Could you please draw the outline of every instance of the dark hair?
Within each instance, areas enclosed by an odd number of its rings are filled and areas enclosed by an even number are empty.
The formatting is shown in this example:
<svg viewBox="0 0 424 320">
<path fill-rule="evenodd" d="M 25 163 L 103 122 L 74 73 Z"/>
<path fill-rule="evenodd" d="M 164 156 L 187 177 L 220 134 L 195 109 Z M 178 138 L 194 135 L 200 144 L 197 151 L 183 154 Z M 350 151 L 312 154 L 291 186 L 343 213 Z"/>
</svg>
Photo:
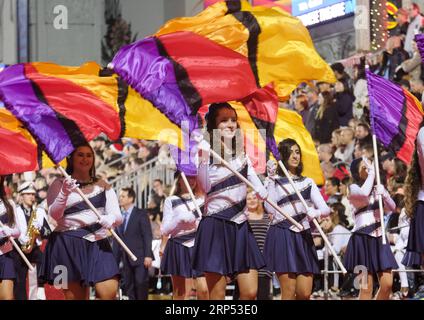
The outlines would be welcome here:
<svg viewBox="0 0 424 320">
<path fill-rule="evenodd" d="M 240 127 L 238 121 L 238 116 L 236 111 L 229 103 L 226 102 L 222 103 L 214 103 L 209 106 L 208 111 L 205 116 L 207 133 L 209 133 L 210 143 L 213 148 L 216 147 L 212 145 L 214 140 L 214 129 L 217 129 L 218 124 L 216 123 L 216 119 L 218 115 L 219 111 L 225 109 L 234 111 L 236 117 L 237 125 L 237 129 L 241 128 Z M 237 150 L 237 139 L 241 138 L 239 130 L 237 130 L 236 134 L 232 140 L 232 150 L 233 156 L 236 155 L 239 150 Z"/>
<path fill-rule="evenodd" d="M 4 176 L 0 176 L 0 201 L 1 199 L 6 209 L 6 214 L 8 218 L 8 223 L 11 227 L 12 226 L 15 224 L 15 219 L 13 209 L 11 205 L 6 196 L 6 194 L 4 186 L 4 180 L 5 180 Z"/>
<path fill-rule="evenodd" d="M 413 9 L 415 10 L 419 10 L 417 11 L 420 12 L 420 6 L 416 3 L 415 2 L 411 4 Z"/>
<path fill-rule="evenodd" d="M 307 110 L 309 106 L 308 104 L 308 100 L 306 95 L 302 94 L 301 94 L 296 97 L 296 100 L 298 100 L 301 106 L 302 105 L 305 111 L 306 110 Z"/>
<path fill-rule="evenodd" d="M 345 69 L 342 63 L 338 62 L 331 64 L 331 68 L 333 71 L 337 71 L 339 74 L 343 74 Z"/>
<path fill-rule="evenodd" d="M 335 177 L 330 177 L 332 178 L 328 179 L 332 186 L 336 186 L 337 188 L 338 190 L 340 186 L 340 181 L 339 179 Z"/>
<path fill-rule="evenodd" d="M 362 183 L 363 182 L 361 178 L 360 177 L 359 170 L 359 166 L 362 160 L 362 158 L 356 158 L 358 159 L 353 160 L 350 167 L 350 171 L 352 176 L 353 183 L 358 184 Z"/>
<path fill-rule="evenodd" d="M 405 196 L 401 194 L 397 193 L 392 198 L 396 205 L 396 208 L 401 209 L 405 206 Z"/>
<path fill-rule="evenodd" d="M 299 145 L 294 139 L 289 138 L 283 140 L 278 144 L 278 148 L 281 158 L 281 160 L 288 171 L 288 159 L 290 158 L 291 152 L 291 147 L 295 145 L 298 146 L 300 154 L 300 162 L 298 166 L 295 171 L 295 172 L 297 176 L 301 176 L 303 169 L 302 155 L 302 151 Z M 277 172 L 279 175 L 284 177 L 285 175 L 280 167 L 278 165 Z"/>
<path fill-rule="evenodd" d="M 135 202 L 136 198 L 136 194 L 133 188 L 131 187 L 125 187 L 120 190 L 123 191 L 127 192 L 127 194 L 129 198 L 133 198 L 133 203 Z"/>
<path fill-rule="evenodd" d="M 154 179 L 153 182 L 159 182 L 163 187 L 163 181 L 160 179 Z"/>
<path fill-rule="evenodd" d="M 397 158 L 394 158 L 395 173 L 394 176 L 396 182 L 399 183 L 404 183 L 407 175 L 407 165 L 401 160 Z"/>
<path fill-rule="evenodd" d="M 363 122 L 359 122 L 361 123 L 358 123 L 356 127 L 362 127 L 369 132 L 370 131 L 370 127 L 367 123 Z"/>
<path fill-rule="evenodd" d="M 82 144 L 77 146 L 74 150 L 67 158 L 67 165 L 66 172 L 71 176 L 74 170 L 73 165 L 73 158 L 79 147 L 87 147 L 91 150 L 93 157 L 93 164 L 89 171 L 90 177 L 91 179 L 92 177 L 93 181 L 97 181 L 97 178 L 95 166 L 95 153 L 92 147 L 87 143 L 88 144 Z"/>
<path fill-rule="evenodd" d="M 338 218 L 339 223 L 346 228 L 350 227 L 349 226 L 349 222 L 346 216 L 345 212 L 346 208 L 345 207 L 342 203 L 338 202 L 331 204 L 330 207 L 335 213 L 337 218 Z"/>
<path fill-rule="evenodd" d="M 360 60 L 360 64 L 358 64 L 354 65 L 354 68 L 358 70 L 355 80 L 355 84 L 359 79 L 366 79 L 365 64 L 365 59 L 363 56 Z"/>
<path fill-rule="evenodd" d="M 351 178 L 350 176 L 346 176 L 341 180 L 341 184 L 349 186 L 351 183 Z"/>
</svg>

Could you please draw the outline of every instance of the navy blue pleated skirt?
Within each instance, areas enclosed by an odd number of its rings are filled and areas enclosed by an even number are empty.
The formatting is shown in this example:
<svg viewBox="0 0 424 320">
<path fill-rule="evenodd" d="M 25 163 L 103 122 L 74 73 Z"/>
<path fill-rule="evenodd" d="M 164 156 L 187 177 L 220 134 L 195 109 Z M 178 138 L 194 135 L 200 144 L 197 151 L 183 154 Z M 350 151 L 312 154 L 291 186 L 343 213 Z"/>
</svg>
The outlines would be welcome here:
<svg viewBox="0 0 424 320">
<path fill-rule="evenodd" d="M 402 263 L 404 266 L 414 268 L 412 267 L 417 267 L 421 266 L 422 262 L 422 258 L 420 253 L 406 251 L 402 260 Z"/>
<path fill-rule="evenodd" d="M 109 241 L 105 239 L 94 242 L 91 242 L 82 238 L 70 235 L 65 232 L 53 232 L 50 237 L 46 246 L 39 272 L 39 277 L 42 282 L 47 282 L 52 285 L 54 281 L 59 275 L 63 277 L 63 269 L 66 268 L 68 282 L 79 282 L 84 286 L 92 286 L 97 283 L 107 280 L 119 275 L 119 269 L 111 248 Z M 57 266 L 61 266 L 56 269 Z"/>
<path fill-rule="evenodd" d="M 407 251 L 419 253 L 424 253 L 424 201 L 418 201 L 417 204 L 416 209 L 410 223 L 410 228 L 407 247 Z"/>
<path fill-rule="evenodd" d="M 167 243 L 161 261 L 161 270 L 162 274 L 167 275 L 173 275 L 180 276 L 186 278 L 194 278 L 201 277 L 203 274 L 192 269 L 192 258 L 194 250 L 194 247 L 189 247 L 185 246 L 179 242 L 172 238 L 170 238 Z"/>
<path fill-rule="evenodd" d="M 13 257 L 11 256 L 11 252 L 2 255 L 0 255 L 0 280 L 12 280 L 16 278 L 16 273 L 14 261 Z"/>
<path fill-rule="evenodd" d="M 350 238 L 344 258 L 344 267 L 350 272 L 354 272 L 355 266 L 365 266 L 369 273 L 375 273 L 392 269 L 397 269 L 398 265 L 392 252 L 389 244 L 383 245 L 382 242 L 382 237 L 375 237 L 365 234 L 353 232 Z"/>
<path fill-rule="evenodd" d="M 301 232 L 296 232 L 286 228 L 275 225 L 270 225 L 264 245 L 264 255 L 267 269 L 274 272 L 279 273 L 311 274 L 320 274 L 318 259 L 317 254 L 311 233 L 309 229 Z"/>
<path fill-rule="evenodd" d="M 265 266 L 264 260 L 253 234 L 247 221 L 239 224 L 227 220 L 216 218 L 212 216 L 207 216 L 202 219 L 198 228 L 195 241 L 193 259 L 193 268 L 199 272 L 206 272 L 217 273 L 223 275 L 234 275 L 238 273 L 246 272 L 250 269 L 259 269 Z"/>
</svg>

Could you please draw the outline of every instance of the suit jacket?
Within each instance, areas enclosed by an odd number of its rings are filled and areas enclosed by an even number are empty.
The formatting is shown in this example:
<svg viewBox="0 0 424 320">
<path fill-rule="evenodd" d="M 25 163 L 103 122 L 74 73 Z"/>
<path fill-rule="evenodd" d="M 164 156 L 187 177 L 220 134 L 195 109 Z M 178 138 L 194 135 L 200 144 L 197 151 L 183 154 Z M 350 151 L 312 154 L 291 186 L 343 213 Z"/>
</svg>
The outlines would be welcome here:
<svg viewBox="0 0 424 320">
<path fill-rule="evenodd" d="M 119 226 L 116 231 L 124 242 L 137 258 L 137 261 L 132 261 L 129 257 L 125 257 L 126 261 L 129 261 L 131 266 L 137 266 L 144 263 L 144 257 L 151 257 L 153 260 L 152 243 L 152 233 L 150 221 L 146 211 L 138 208 L 134 206 L 125 231 L 123 235 Z M 115 256 L 118 262 L 123 258 L 123 255 L 127 255 L 119 244 L 114 239 L 113 247 Z"/>
</svg>

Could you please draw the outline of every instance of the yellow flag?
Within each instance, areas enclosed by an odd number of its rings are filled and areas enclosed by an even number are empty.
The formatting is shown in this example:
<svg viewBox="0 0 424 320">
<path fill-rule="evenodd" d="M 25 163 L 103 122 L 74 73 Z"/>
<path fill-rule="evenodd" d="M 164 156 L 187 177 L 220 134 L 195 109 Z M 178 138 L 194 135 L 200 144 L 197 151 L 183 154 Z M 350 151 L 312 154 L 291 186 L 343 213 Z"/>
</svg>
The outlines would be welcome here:
<svg viewBox="0 0 424 320">
<path fill-rule="evenodd" d="M 179 31 L 190 31 L 203 36 L 221 45 L 229 48 L 249 58 L 249 62 L 256 77 L 259 86 L 263 87 L 273 82 L 275 90 L 280 98 L 287 98 L 292 91 L 301 83 L 313 80 L 334 83 L 336 79 L 330 67 L 320 56 L 315 49 L 311 38 L 307 29 L 298 18 L 292 16 L 278 7 L 271 8 L 259 6 L 252 7 L 247 1 L 235 1 L 220 2 L 210 6 L 194 17 L 186 17 L 173 19 L 166 23 L 155 35 L 161 35 Z"/>
<path fill-rule="evenodd" d="M 281 141 L 288 138 L 294 139 L 300 146 L 302 153 L 302 160 L 304 168 L 302 174 L 313 179 L 317 185 L 324 185 L 324 176 L 322 172 L 317 152 L 312 138 L 310 134 L 303 124 L 301 116 L 296 112 L 279 107 L 277 119 L 275 126 L 274 136 L 277 144 Z"/>
</svg>

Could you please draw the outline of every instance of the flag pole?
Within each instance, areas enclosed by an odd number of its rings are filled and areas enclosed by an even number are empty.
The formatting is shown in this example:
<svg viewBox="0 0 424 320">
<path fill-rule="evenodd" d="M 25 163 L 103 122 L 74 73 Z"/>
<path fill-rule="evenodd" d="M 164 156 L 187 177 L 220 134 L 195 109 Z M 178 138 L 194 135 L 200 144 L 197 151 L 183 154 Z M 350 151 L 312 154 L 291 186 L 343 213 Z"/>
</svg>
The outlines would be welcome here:
<svg viewBox="0 0 424 320">
<path fill-rule="evenodd" d="M 133 261 L 137 261 L 137 258 L 126 245 L 113 229 L 111 228 L 112 229 L 108 229 L 108 230 L 129 256 Z M 101 215 L 91 202 L 82 191 L 79 187 L 76 190 L 78 194 L 79 194 L 89 207 L 96 215 L 100 220 L 101 216 Z M 69 174 L 59 165 L 56 165 L 60 172 L 66 177 L 64 178 L 70 178 Z"/>
<path fill-rule="evenodd" d="M 332 245 L 320 226 L 317 220 L 314 218 L 312 221 L 319 232 L 322 238 L 329 249 L 330 251 L 343 273 L 344 274 L 348 273 L 334 249 Z M 288 179 L 290 184 L 294 190 L 296 194 L 305 208 L 305 210 L 308 210 L 308 206 L 304 198 L 299 191 L 291 177 L 288 171 L 281 160 L 279 160 L 278 163 L 284 173 Z"/>
<path fill-rule="evenodd" d="M 378 154 L 376 136 L 373 132 L 372 138 L 373 142 L 374 159 L 374 163 L 376 172 L 376 180 L 377 186 L 381 186 L 381 179 L 379 169 L 379 165 Z M 382 242 L 384 246 L 387 242 L 386 239 L 384 221 L 384 208 L 382 199 L 382 195 L 378 195 L 378 200 L 380 215 L 380 221 L 382 233 Z"/>
<path fill-rule="evenodd" d="M 30 271 L 34 271 L 34 268 L 25 255 L 22 251 L 18 244 L 16 242 L 14 238 L 12 237 L 8 237 L 9 241 L 11 242 L 13 246 L 24 261 L 25 263 L 28 267 Z M 3 227 L 4 225 L 0 220 L 0 227 Z"/>
<path fill-rule="evenodd" d="M 213 157 L 222 162 L 222 164 L 226 167 L 232 172 L 249 187 L 256 191 L 256 190 L 253 184 L 247 179 L 237 171 L 231 167 L 232 166 L 213 150 L 211 149 L 210 148 L 210 153 L 211 153 Z M 273 201 L 268 198 L 264 200 L 269 203 L 273 208 L 281 214 L 301 231 L 305 228 L 300 224 L 289 215 L 281 210 L 281 208 Z"/>
<path fill-rule="evenodd" d="M 202 216 L 202 212 L 201 212 L 199 207 L 196 201 L 196 199 L 191 187 L 184 172 L 182 170 L 181 172 L 181 176 L 187 189 L 194 204 L 196 210 L 200 218 Z"/>
</svg>

